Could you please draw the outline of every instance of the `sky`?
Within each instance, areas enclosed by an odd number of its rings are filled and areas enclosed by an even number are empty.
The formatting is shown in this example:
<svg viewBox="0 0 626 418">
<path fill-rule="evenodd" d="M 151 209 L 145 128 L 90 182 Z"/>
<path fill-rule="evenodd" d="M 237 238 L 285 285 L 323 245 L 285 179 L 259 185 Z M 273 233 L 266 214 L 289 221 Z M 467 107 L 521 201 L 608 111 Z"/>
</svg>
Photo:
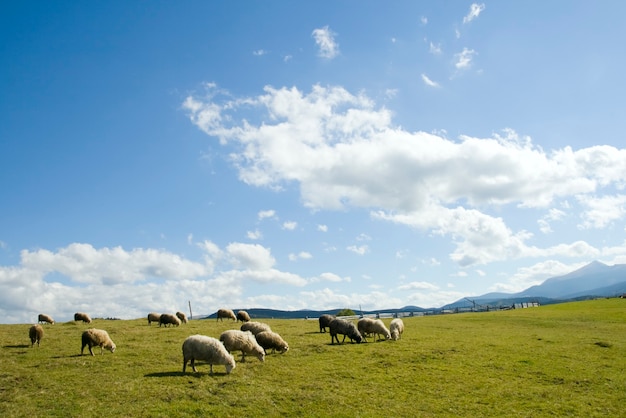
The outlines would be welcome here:
<svg viewBox="0 0 626 418">
<path fill-rule="evenodd" d="M 208 315 L 219 308 L 332 309 L 376 310 L 412 306 L 431 308 L 490 292 L 514 293 L 597 260 L 611 265 L 626 263 L 625 221 L 626 211 L 626 97 L 625 2 L 542 1 L 506 2 L 375 1 L 145 2 L 115 0 L 104 2 L 36 1 L 2 2 L 0 12 L 0 323 L 31 323 L 43 312 L 66 322 L 79 310 L 96 317 L 141 318 L 152 312 L 192 311 L 194 315 Z"/>
</svg>

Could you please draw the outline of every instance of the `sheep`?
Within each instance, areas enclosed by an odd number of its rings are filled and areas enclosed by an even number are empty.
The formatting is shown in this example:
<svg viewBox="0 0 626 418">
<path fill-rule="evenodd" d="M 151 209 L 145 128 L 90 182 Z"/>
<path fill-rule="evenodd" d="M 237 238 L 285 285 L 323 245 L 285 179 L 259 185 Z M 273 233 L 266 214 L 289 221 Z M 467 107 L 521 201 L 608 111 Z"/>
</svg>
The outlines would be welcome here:
<svg viewBox="0 0 626 418">
<path fill-rule="evenodd" d="M 32 348 L 36 342 L 39 348 L 40 342 L 43 337 L 44 333 L 43 327 L 39 324 L 35 324 L 30 327 L 29 332 L 29 337 L 31 341 L 31 346 Z"/>
<path fill-rule="evenodd" d="M 396 340 L 400 339 L 402 334 L 404 330 L 404 324 L 401 318 L 396 318 L 391 321 L 390 326 L 391 339 Z"/>
<path fill-rule="evenodd" d="M 243 324 L 240 328 L 241 331 L 249 331 L 253 334 L 256 335 L 261 332 L 266 331 L 271 331 L 271 329 L 269 325 L 264 323 L 252 321 Z"/>
<path fill-rule="evenodd" d="M 215 320 L 222 320 L 223 322 L 223 318 L 231 319 L 236 321 L 237 319 L 233 311 L 229 309 L 225 309 L 221 308 L 223 309 L 218 309 L 216 317 L 218 318 Z"/>
<path fill-rule="evenodd" d="M 179 318 L 181 322 L 186 324 L 188 322 L 186 314 L 180 311 L 179 311 L 174 315 Z"/>
<path fill-rule="evenodd" d="M 159 326 L 160 328 L 162 324 L 166 327 L 169 325 L 179 326 L 181 323 L 180 319 L 175 315 L 171 314 L 167 314 L 165 313 L 160 315 L 159 320 Z"/>
<path fill-rule="evenodd" d="M 74 321 L 81 321 L 84 323 L 91 323 L 92 321 L 89 315 L 85 313 L 81 312 L 78 312 L 74 314 Z"/>
<path fill-rule="evenodd" d="M 110 350 L 112 354 L 116 349 L 116 345 L 111 339 L 109 335 L 105 330 L 90 328 L 82 333 L 81 342 L 82 340 L 81 353 L 82 357 L 85 346 L 88 346 L 89 351 L 92 356 L 95 356 L 91 348 L 98 345 L 101 349 L 101 356 L 104 348 Z"/>
<path fill-rule="evenodd" d="M 362 335 L 364 340 L 366 341 L 366 335 L 370 334 L 374 334 L 376 336 L 380 335 L 384 335 L 386 339 L 390 339 L 391 337 L 389 330 L 386 327 L 382 320 L 378 319 L 375 320 L 370 318 L 360 318 L 357 324 L 357 328 Z"/>
<path fill-rule="evenodd" d="M 39 314 L 38 317 L 38 323 L 45 323 L 54 324 L 55 322 L 51 316 L 44 314 Z"/>
<path fill-rule="evenodd" d="M 351 342 L 356 341 L 357 343 L 361 343 L 362 337 L 357 328 L 353 323 L 347 320 L 340 318 L 335 318 L 328 324 L 329 332 L 331 336 L 331 344 L 335 344 L 334 343 L 335 338 L 339 345 L 339 341 L 337 335 L 342 333 L 344 336 L 342 342 L 342 344 L 345 340 L 346 336 L 350 338 Z"/>
<path fill-rule="evenodd" d="M 255 337 L 260 346 L 264 349 L 267 355 L 267 350 L 271 348 L 273 353 L 277 350 L 282 354 L 288 351 L 289 349 L 288 343 L 277 333 L 270 331 L 265 331 L 258 333 Z"/>
<path fill-rule="evenodd" d="M 208 362 L 210 366 L 210 374 L 213 375 L 212 365 L 226 365 L 226 373 L 229 374 L 236 366 L 234 357 L 229 353 L 221 342 L 215 338 L 202 335 L 193 335 L 186 338 L 182 344 L 183 360 L 183 373 L 185 373 L 187 363 L 189 360 L 193 371 L 197 373 L 195 365 L 195 359 Z"/>
<path fill-rule="evenodd" d="M 327 314 L 323 314 L 319 317 L 319 321 L 320 333 L 326 332 L 326 328 L 327 328 L 331 320 L 335 318 L 335 316 L 333 315 Z"/>
<path fill-rule="evenodd" d="M 150 326 L 152 322 L 159 322 L 161 314 L 154 312 L 152 312 L 147 315 L 148 323 Z"/>
<path fill-rule="evenodd" d="M 249 315 L 246 311 L 242 310 L 238 311 L 236 316 L 238 321 L 245 322 L 247 322 L 251 319 Z"/>
<path fill-rule="evenodd" d="M 242 357 L 241 361 L 245 362 L 245 354 L 256 355 L 259 361 L 263 362 L 265 358 L 265 350 L 259 345 L 254 336 L 250 331 L 231 330 L 227 330 L 222 332 L 219 339 L 221 341 L 228 352 L 237 351 L 242 351 Z"/>
</svg>

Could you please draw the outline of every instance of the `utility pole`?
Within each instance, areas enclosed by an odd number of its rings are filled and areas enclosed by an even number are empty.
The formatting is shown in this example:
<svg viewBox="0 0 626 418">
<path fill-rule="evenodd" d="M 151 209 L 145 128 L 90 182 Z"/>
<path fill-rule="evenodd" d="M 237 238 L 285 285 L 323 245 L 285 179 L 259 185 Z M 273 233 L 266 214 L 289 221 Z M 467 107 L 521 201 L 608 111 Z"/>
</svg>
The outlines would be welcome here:
<svg viewBox="0 0 626 418">
<path fill-rule="evenodd" d="M 190 315 L 189 319 L 192 319 L 193 317 L 192 312 L 191 303 L 192 302 L 188 301 Z"/>
</svg>

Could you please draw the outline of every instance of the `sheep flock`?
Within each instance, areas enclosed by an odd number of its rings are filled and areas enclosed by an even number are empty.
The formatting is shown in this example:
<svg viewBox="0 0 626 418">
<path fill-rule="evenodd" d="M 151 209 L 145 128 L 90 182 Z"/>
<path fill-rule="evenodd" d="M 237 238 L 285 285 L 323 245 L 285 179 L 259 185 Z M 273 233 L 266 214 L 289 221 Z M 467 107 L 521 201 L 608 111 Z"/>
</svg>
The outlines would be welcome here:
<svg viewBox="0 0 626 418">
<path fill-rule="evenodd" d="M 182 372 L 186 374 L 188 362 L 194 373 L 198 373 L 195 360 L 209 364 L 209 374 L 214 375 L 213 366 L 225 366 L 225 373 L 229 374 L 237 367 L 233 352 L 241 352 L 241 362 L 245 362 L 246 355 L 255 357 L 261 362 L 265 362 L 267 354 L 283 354 L 288 352 L 290 347 L 286 340 L 266 323 L 251 319 L 246 311 L 238 311 L 236 315 L 233 310 L 222 308 L 216 312 L 217 320 L 231 319 L 233 325 L 240 321 L 242 325 L 236 329 L 224 329 L 221 325 L 222 332 L 215 336 L 197 334 L 188 336 L 182 343 L 183 365 Z M 404 324 L 401 318 L 394 318 L 390 321 L 388 329 L 383 320 L 365 317 L 338 317 L 334 315 L 323 314 L 318 318 L 319 334 L 329 332 L 331 339 L 330 345 L 343 344 L 347 338 L 353 343 L 368 343 L 367 337 L 373 337 L 374 342 L 400 340 L 404 331 Z M 82 331 L 80 356 L 82 356 L 86 347 L 92 356 L 94 356 L 93 347 L 100 347 L 100 355 L 106 350 L 115 353 L 117 347 L 106 330 L 91 327 Z M 189 322 L 184 312 L 179 311 L 174 314 L 151 312 L 147 315 L 148 325 L 155 322 L 167 329 L 168 326 L 178 327 Z M 32 348 L 36 343 L 39 347 L 44 334 L 44 325 L 56 323 L 48 314 L 38 314 L 38 322 L 29 328 L 29 337 Z M 87 313 L 77 312 L 74 316 L 74 324 L 92 324 L 92 319 Z M 55 327 L 49 328 L 51 333 Z"/>
</svg>

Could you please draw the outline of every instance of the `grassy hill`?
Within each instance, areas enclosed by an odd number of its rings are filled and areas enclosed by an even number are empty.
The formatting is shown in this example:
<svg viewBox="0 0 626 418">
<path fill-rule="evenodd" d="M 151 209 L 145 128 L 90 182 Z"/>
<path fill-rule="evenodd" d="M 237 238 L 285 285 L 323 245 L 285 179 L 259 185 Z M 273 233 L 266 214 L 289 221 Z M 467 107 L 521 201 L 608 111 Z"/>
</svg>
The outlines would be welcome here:
<svg viewBox="0 0 626 418">
<path fill-rule="evenodd" d="M 214 366 L 215 375 L 208 375 L 208 364 L 196 363 L 200 373 L 182 373 L 181 343 L 187 336 L 198 333 L 216 337 L 225 329 L 238 328 L 240 324 L 196 319 L 175 329 L 148 325 L 146 320 L 96 320 L 90 325 L 71 322 L 46 325 L 41 347 L 30 348 L 27 325 L 0 325 L 0 415 L 4 417 L 57 416 L 226 416 L 526 416 L 622 416 L 626 397 L 626 299 L 603 299 L 516 310 L 404 318 L 406 329 L 401 340 L 356 344 L 330 345 L 330 335 L 319 333 L 317 321 L 300 319 L 265 319 L 292 347 L 286 354 L 269 354 L 263 364 L 254 358 L 238 364 L 231 374 L 225 374 L 223 366 Z M 80 356 L 80 334 L 90 326 L 106 329 L 119 348 L 113 353 Z"/>
</svg>

